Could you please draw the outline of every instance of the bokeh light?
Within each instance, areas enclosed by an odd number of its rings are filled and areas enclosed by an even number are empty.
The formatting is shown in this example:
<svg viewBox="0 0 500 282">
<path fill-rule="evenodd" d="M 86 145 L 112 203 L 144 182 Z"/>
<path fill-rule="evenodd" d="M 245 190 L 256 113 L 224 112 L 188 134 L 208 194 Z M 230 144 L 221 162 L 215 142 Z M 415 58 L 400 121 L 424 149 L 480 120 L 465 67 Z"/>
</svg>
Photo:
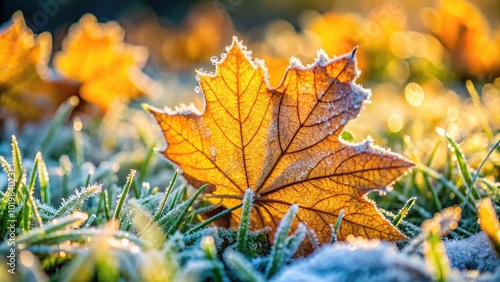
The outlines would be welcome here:
<svg viewBox="0 0 500 282">
<path fill-rule="evenodd" d="M 423 102 L 425 96 L 424 91 L 420 85 L 416 83 L 410 83 L 406 86 L 405 91 L 405 97 L 407 102 L 411 105 L 416 107 L 420 106 Z"/>
<path fill-rule="evenodd" d="M 403 121 L 402 117 L 398 114 L 392 114 L 389 118 L 387 123 L 388 125 L 389 130 L 392 132 L 398 132 L 402 129 L 403 125 Z"/>
</svg>

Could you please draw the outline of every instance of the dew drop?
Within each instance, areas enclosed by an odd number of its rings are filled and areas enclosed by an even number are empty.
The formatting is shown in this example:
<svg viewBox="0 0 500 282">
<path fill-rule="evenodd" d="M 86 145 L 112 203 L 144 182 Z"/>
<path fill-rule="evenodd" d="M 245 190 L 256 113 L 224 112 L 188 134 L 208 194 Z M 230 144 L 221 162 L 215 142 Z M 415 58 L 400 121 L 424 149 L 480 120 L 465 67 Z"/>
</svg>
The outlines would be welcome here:
<svg viewBox="0 0 500 282">
<path fill-rule="evenodd" d="M 196 81 L 200 81 L 200 79 L 199 75 L 196 75 L 195 78 Z"/>
<path fill-rule="evenodd" d="M 212 58 L 210 59 L 213 65 L 216 65 L 218 62 L 218 57 L 216 56 L 212 56 L 214 57 L 210 57 Z"/>
<path fill-rule="evenodd" d="M 221 53 L 221 58 L 224 59 L 226 58 L 226 54 L 224 52 L 222 55 Z M 229 51 L 228 49 L 227 51 Z"/>
<path fill-rule="evenodd" d="M 197 85 L 194 89 L 194 90 L 196 93 L 200 93 L 201 92 L 201 88 L 198 86 Z"/>
</svg>

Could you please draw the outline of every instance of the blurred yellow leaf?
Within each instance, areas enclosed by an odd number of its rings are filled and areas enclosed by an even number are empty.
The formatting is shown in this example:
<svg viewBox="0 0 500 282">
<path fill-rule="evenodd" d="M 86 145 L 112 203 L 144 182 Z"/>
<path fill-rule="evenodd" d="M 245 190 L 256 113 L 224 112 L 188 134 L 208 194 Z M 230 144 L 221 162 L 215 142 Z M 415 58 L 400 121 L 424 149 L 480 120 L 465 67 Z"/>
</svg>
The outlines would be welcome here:
<svg viewBox="0 0 500 282">
<path fill-rule="evenodd" d="M 359 15 L 353 14 L 339 14 L 330 12 L 320 16 L 316 17 L 306 24 L 306 29 L 318 35 L 326 52 L 330 54 L 344 53 L 348 52 L 363 41 L 362 25 L 363 21 Z"/>
<path fill-rule="evenodd" d="M 117 99 L 125 100 L 138 97 L 152 90 L 154 85 L 151 79 L 141 71 L 148 57 L 147 49 L 123 43 L 124 31 L 116 22 L 109 22 L 104 24 L 98 23 L 95 17 L 90 14 L 86 14 L 75 24 L 71 28 L 62 45 L 62 51 L 55 54 L 54 63 L 57 70 L 66 77 L 77 80 L 81 83 L 80 94 L 83 99 L 96 105 L 105 112 L 111 102 Z"/>
<path fill-rule="evenodd" d="M 341 240 L 351 235 L 390 240 L 401 240 L 406 238 L 378 212 L 373 202 L 366 199 L 365 195 L 370 191 L 383 189 L 408 170 L 413 164 L 404 158 L 375 146 L 368 140 L 360 144 L 345 143 L 338 138 L 346 123 L 357 116 L 369 93 L 354 83 L 359 73 L 353 53 L 329 60 L 325 53 L 319 53 L 315 64 L 305 67 L 296 62 L 292 63 L 279 87 L 271 89 L 266 79 L 266 71 L 262 61 L 252 61 L 245 46 L 235 39 L 223 61 L 218 62 L 215 75 L 200 73 L 200 84 L 206 99 L 206 107 L 202 114 L 193 107 L 185 107 L 163 111 L 152 108 L 147 108 L 155 117 L 163 130 L 168 146 L 164 153 L 167 158 L 181 167 L 185 178 L 195 187 L 202 183 L 209 183 L 215 197 L 222 198 L 224 207 L 232 207 L 239 204 L 246 188 L 252 188 L 256 193 L 252 218 L 254 229 L 269 226 L 275 229 L 277 224 L 292 204 L 299 204 L 298 219 L 316 231 L 321 242 L 328 242 L 331 237 L 329 224 L 335 223 L 342 209 L 344 214 L 338 236 Z M 238 215 L 233 215 L 233 224 L 237 225 Z"/>
<path fill-rule="evenodd" d="M 391 58 L 390 52 L 388 47 L 393 34 L 406 29 L 406 18 L 400 4 L 388 3 L 379 7 L 372 9 L 370 13 L 363 17 L 359 14 L 347 13 L 340 14 L 335 12 L 329 12 L 323 15 L 312 18 L 306 25 L 305 29 L 316 34 L 321 40 L 322 46 L 328 54 L 346 53 L 356 46 L 360 46 L 359 61 L 360 67 L 365 72 L 369 72 L 378 67 L 384 59 Z M 376 56 L 377 60 L 372 59 Z"/>
<path fill-rule="evenodd" d="M 484 198 L 479 201 L 478 206 L 478 210 L 479 222 L 482 230 L 486 233 L 498 256 L 500 256 L 500 224 L 496 214 L 495 209 L 492 202 L 489 198 Z"/>
<path fill-rule="evenodd" d="M 45 113 L 55 109 L 58 104 L 69 96 L 56 95 L 51 83 L 46 80 L 48 70 L 47 63 L 49 59 L 52 46 L 50 33 L 43 33 L 37 36 L 27 27 L 21 12 L 16 12 L 13 16 L 10 22 L 0 29 L 0 104 L 1 112 L 0 117 L 4 118 L 4 115 L 15 115 L 22 120 L 27 120 L 39 118 Z"/>
<path fill-rule="evenodd" d="M 218 51 L 234 32 L 230 18 L 219 13 L 213 7 L 213 3 L 202 3 L 192 6 L 188 14 L 179 27 L 171 27 L 167 28 L 165 38 L 162 47 L 163 58 L 170 68 L 179 69 L 192 69 L 192 64 L 205 61 Z"/>
<path fill-rule="evenodd" d="M 433 10 L 426 10 L 424 18 L 424 22 L 429 30 L 436 35 L 443 44 L 449 50 L 451 57 L 451 61 L 455 69 L 463 75 L 481 76 L 495 74 L 500 74 L 500 32 L 493 34 L 490 26 L 484 15 L 477 7 L 465 0 L 441 0 L 438 8 Z"/>
</svg>

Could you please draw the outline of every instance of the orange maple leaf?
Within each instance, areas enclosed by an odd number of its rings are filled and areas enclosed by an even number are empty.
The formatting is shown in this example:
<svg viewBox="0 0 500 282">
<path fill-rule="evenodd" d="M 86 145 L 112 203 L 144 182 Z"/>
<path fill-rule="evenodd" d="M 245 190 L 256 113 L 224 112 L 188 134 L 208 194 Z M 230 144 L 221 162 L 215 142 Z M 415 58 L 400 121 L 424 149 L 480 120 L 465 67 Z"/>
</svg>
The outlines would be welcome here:
<svg viewBox="0 0 500 282">
<path fill-rule="evenodd" d="M 21 12 L 16 12 L 12 17 L 11 22 L 7 23 L 0 31 L 0 117 L 4 119 L 6 114 L 14 114 L 22 120 L 40 118 L 44 111 L 56 110 L 55 108 L 63 99 L 53 91 L 46 79 L 48 70 L 47 63 L 50 57 L 52 46 L 50 34 L 45 32 L 37 36 L 27 27 Z"/>
<path fill-rule="evenodd" d="M 186 179 L 194 186 L 209 182 L 213 194 L 222 199 L 224 207 L 231 207 L 240 203 L 246 189 L 251 188 L 256 192 L 252 220 L 253 226 L 257 228 L 269 226 L 274 229 L 291 204 L 298 204 L 300 208 L 296 218 L 315 230 L 321 243 L 331 239 L 330 224 L 335 223 L 340 212 L 344 209 L 344 216 L 337 237 L 342 240 L 349 235 L 395 240 L 406 239 L 399 231 L 378 212 L 373 202 L 364 197 L 369 191 L 381 189 L 389 185 L 414 165 L 401 156 L 372 145 L 370 140 L 357 144 L 350 144 L 338 138 L 345 124 L 358 115 L 364 101 L 369 98 L 370 92 L 353 83 L 359 74 L 354 53 L 331 59 L 323 52 L 319 52 L 315 63 L 305 67 L 293 59 L 279 87 L 271 89 L 266 79 L 267 73 L 264 63 L 258 60 L 252 61 L 246 48 L 235 39 L 224 59 L 218 63 L 215 74 L 199 73 L 201 86 L 206 100 L 205 110 L 202 114 L 192 106 L 163 111 L 146 106 L 160 124 L 167 142 L 165 156 L 181 168 Z M 233 224 L 237 223 L 237 215 L 233 215 Z"/>
<path fill-rule="evenodd" d="M 116 22 L 110 22 L 103 24 L 98 23 L 95 17 L 89 13 L 81 18 L 79 22 L 73 25 L 63 42 L 62 51 L 57 53 L 54 58 L 55 68 L 65 76 L 78 81 L 82 83 L 80 94 L 83 99 L 96 105 L 105 111 L 114 99 L 126 100 L 140 96 L 151 91 L 155 85 L 151 79 L 141 71 L 148 57 L 148 51 L 142 47 L 123 43 L 124 31 Z"/>
</svg>

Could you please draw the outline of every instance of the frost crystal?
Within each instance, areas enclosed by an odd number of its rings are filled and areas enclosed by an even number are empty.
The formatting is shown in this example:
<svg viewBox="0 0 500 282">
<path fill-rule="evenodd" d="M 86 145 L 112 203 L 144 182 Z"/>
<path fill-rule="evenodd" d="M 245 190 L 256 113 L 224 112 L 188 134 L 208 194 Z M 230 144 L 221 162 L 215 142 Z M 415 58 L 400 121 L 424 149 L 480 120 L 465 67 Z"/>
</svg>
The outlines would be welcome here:
<svg viewBox="0 0 500 282">
<path fill-rule="evenodd" d="M 271 281 L 357 281 L 433 281 L 432 276 L 428 271 L 423 258 L 417 255 L 407 255 L 397 250 L 393 245 L 375 240 L 369 240 L 357 238 L 350 242 L 339 242 L 331 246 L 326 246 L 319 249 L 309 257 L 297 260 L 282 269 Z M 454 269 L 446 275 L 449 281 L 476 281 L 467 277 L 469 270 L 489 271 L 494 272 L 481 275 L 477 281 L 499 281 L 500 272 L 498 268 L 498 260 L 485 234 L 481 232 L 466 239 L 453 240 L 444 242 L 452 267 L 464 270 L 460 272 Z"/>
<path fill-rule="evenodd" d="M 495 270 L 499 264 L 494 251 L 486 235 L 482 232 L 465 239 L 452 240 L 444 242 L 445 248 L 450 261 L 451 266 L 457 268 L 464 270 L 464 269 L 471 270 L 478 270 L 482 272 Z"/>
<path fill-rule="evenodd" d="M 201 113 L 199 109 L 192 103 L 189 104 L 189 105 L 181 104 L 177 106 L 175 106 L 175 109 L 171 109 L 167 107 L 164 110 L 166 114 L 171 115 L 190 115 L 192 114 L 201 115 Z"/>
<path fill-rule="evenodd" d="M 292 56 L 289 61 L 290 61 L 290 67 L 295 68 L 299 68 L 303 67 L 302 63 L 301 63 L 300 59 L 297 58 Z"/>
<path fill-rule="evenodd" d="M 394 247 L 387 243 L 383 243 L 374 240 L 370 241 L 366 240 L 356 239 L 354 243 L 340 242 L 333 245 L 324 247 L 318 250 L 309 257 L 294 262 L 279 273 L 272 281 L 368 281 L 433 281 L 430 275 L 426 270 L 425 262 L 419 257 L 415 256 L 407 256 L 397 251 Z"/>
<path fill-rule="evenodd" d="M 326 66 L 329 62 L 329 58 L 327 54 L 323 49 L 319 49 L 317 52 L 317 57 L 315 61 L 316 64 L 320 66 Z"/>
</svg>

